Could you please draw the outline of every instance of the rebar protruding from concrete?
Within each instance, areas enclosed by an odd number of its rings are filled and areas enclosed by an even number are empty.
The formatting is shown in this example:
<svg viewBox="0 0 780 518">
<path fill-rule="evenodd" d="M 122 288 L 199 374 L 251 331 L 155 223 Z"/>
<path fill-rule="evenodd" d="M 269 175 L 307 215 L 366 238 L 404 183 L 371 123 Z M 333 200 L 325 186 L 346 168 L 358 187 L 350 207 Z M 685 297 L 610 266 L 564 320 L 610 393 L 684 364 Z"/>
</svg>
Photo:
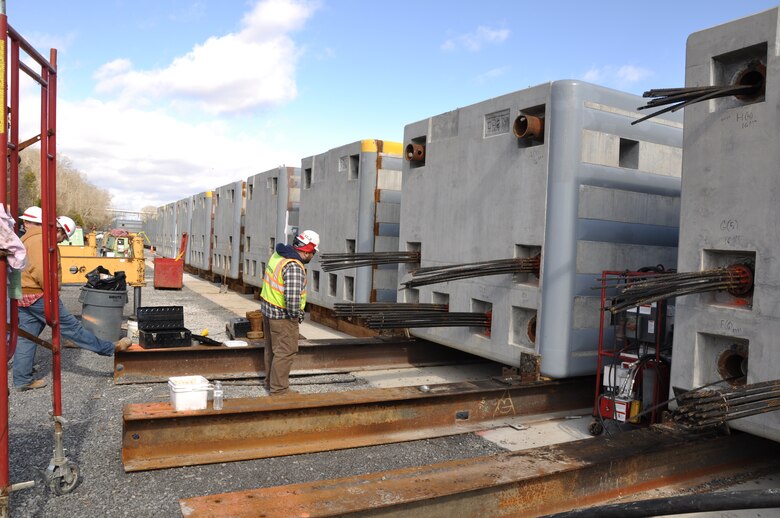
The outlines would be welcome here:
<svg viewBox="0 0 780 518">
<path fill-rule="evenodd" d="M 757 61 L 749 63 L 745 69 L 738 75 L 735 84 L 719 86 L 702 86 L 682 88 L 653 89 L 645 92 L 642 97 L 655 97 L 644 106 L 637 108 L 641 110 L 666 105 L 671 105 L 630 123 L 634 125 L 667 112 L 674 112 L 689 105 L 703 101 L 723 97 L 734 96 L 741 100 L 751 100 L 764 93 L 766 76 L 766 65 Z"/>
<path fill-rule="evenodd" d="M 773 411 L 780 409 L 780 380 L 772 380 L 739 387 L 731 387 L 723 389 L 707 389 L 691 391 L 677 397 L 678 407 L 672 414 L 673 420 L 681 425 L 694 428 L 719 425 L 732 420 Z"/>
<path fill-rule="evenodd" d="M 398 313 L 388 311 L 366 317 L 366 325 L 371 329 L 425 328 L 432 327 L 481 327 L 489 330 L 491 325 L 492 313 L 452 312 L 444 312 L 422 311 L 417 314 L 405 311 Z"/>
<path fill-rule="evenodd" d="M 690 294 L 717 291 L 726 291 L 737 297 L 748 295 L 753 288 L 753 270 L 751 265 L 740 263 L 726 267 L 696 272 L 672 273 L 663 273 L 654 275 L 629 277 L 622 279 L 615 285 L 611 285 L 606 287 L 617 287 L 620 292 L 612 305 L 607 308 L 612 314 L 632 308 L 670 298 Z"/>
<path fill-rule="evenodd" d="M 374 266 L 382 264 L 420 263 L 420 251 L 398 252 L 373 252 L 351 253 L 326 253 L 321 255 L 320 262 L 323 271 L 328 272 L 343 269 L 366 266 Z"/>
<path fill-rule="evenodd" d="M 395 315 L 406 313 L 410 315 L 418 315 L 425 312 L 435 312 L 439 313 L 448 311 L 448 305 L 444 304 L 422 303 L 336 303 L 334 306 L 334 315 L 341 317 L 366 317 L 386 313 L 392 313 Z"/>
<path fill-rule="evenodd" d="M 540 270 L 541 255 L 533 257 L 497 260 L 442 266 L 420 268 L 411 272 L 413 279 L 403 283 L 404 287 L 409 288 L 467 278 L 481 277 L 511 273 L 530 273 L 538 275 Z"/>
</svg>

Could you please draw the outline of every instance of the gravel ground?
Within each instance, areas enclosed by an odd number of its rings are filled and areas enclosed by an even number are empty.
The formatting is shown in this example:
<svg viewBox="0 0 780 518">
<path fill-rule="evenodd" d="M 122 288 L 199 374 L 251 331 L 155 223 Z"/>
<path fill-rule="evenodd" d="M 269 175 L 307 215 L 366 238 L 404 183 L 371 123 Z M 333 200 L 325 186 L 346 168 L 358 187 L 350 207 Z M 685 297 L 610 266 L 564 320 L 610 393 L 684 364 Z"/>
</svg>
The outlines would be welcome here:
<svg viewBox="0 0 780 518">
<path fill-rule="evenodd" d="M 43 484 L 37 470 L 47 468 L 52 455 L 51 393 L 50 388 L 10 393 L 10 479 L 13 484 L 36 479 L 36 487 L 12 493 L 10 501 L 11 517 L 76 516 L 139 517 L 180 516 L 178 500 L 182 498 L 319 480 L 428 464 L 504 451 L 499 447 L 472 434 L 364 448 L 240 462 L 132 473 L 125 473 L 121 461 L 122 408 L 123 404 L 168 400 L 167 384 L 131 385 L 114 386 L 112 378 L 112 359 L 79 349 L 64 348 L 62 366 L 63 414 L 68 421 L 64 431 L 67 457 L 78 464 L 81 475 L 80 485 L 70 494 L 55 497 Z M 143 289 L 142 305 L 184 305 L 185 325 L 195 332 L 207 327 L 212 338 L 225 339 L 225 322 L 236 315 L 186 287 L 180 291 L 154 291 L 151 285 Z M 347 376 L 322 377 L 293 380 L 299 393 L 357 389 L 367 386 L 364 380 Z M 226 397 L 257 397 L 267 395 L 258 385 L 232 384 L 226 384 Z M 77 316 L 81 313 L 78 287 L 64 287 L 61 295 L 66 307 Z M 40 347 L 36 359 L 37 376 L 51 381 L 51 355 Z M 132 312 L 132 292 L 124 316 Z"/>
</svg>

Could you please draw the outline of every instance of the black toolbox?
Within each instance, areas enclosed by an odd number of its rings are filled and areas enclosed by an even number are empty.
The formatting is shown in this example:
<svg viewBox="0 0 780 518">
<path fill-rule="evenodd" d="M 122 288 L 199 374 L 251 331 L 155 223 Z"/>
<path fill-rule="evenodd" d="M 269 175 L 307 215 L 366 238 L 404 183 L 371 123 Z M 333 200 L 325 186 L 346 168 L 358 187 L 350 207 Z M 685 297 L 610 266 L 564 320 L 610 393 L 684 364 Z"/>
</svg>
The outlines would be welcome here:
<svg viewBox="0 0 780 518">
<path fill-rule="evenodd" d="M 191 331 L 185 328 L 179 328 L 177 329 L 151 330 L 149 331 L 143 330 L 139 330 L 139 343 L 141 347 L 153 349 L 158 348 L 187 347 L 192 345 Z"/>
<path fill-rule="evenodd" d="M 227 333 L 231 339 L 242 338 L 246 338 L 248 332 L 252 330 L 248 319 L 241 317 L 234 317 L 229 320 L 226 326 Z"/>
<path fill-rule="evenodd" d="M 137 308 L 136 315 L 139 331 L 139 344 L 144 348 L 188 347 L 192 345 L 190 330 L 184 328 L 183 306 L 149 306 Z"/>
</svg>

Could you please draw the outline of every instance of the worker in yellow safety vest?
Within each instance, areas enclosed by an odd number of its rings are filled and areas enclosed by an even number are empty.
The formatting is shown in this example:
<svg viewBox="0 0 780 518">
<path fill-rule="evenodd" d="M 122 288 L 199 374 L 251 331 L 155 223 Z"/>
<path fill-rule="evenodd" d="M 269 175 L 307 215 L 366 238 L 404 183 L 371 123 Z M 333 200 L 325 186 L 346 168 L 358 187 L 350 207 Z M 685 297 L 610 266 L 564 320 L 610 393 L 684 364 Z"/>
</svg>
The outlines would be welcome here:
<svg viewBox="0 0 780 518">
<path fill-rule="evenodd" d="M 264 386 L 271 395 L 281 395 L 293 391 L 289 390 L 289 375 L 294 358 L 298 351 L 299 325 L 303 322 L 306 299 L 306 270 L 304 265 L 310 262 L 318 250 L 320 239 L 317 233 L 309 229 L 294 237 L 292 245 L 278 244 L 265 269 L 260 305 L 263 316 L 265 335 L 264 360 L 266 376 Z"/>
</svg>

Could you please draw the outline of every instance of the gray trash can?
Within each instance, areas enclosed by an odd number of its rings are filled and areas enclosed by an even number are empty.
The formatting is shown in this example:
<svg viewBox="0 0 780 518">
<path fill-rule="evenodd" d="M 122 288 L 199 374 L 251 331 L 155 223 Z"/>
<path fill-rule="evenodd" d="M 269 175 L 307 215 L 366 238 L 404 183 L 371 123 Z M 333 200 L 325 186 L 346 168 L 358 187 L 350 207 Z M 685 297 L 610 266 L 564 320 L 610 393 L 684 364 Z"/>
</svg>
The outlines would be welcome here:
<svg viewBox="0 0 780 518">
<path fill-rule="evenodd" d="M 116 341 L 123 336 L 121 326 L 123 318 L 124 305 L 129 301 L 127 291 L 119 291 L 99 290 L 85 287 L 81 287 L 79 300 L 82 304 L 82 326 L 103 340 Z"/>
</svg>

